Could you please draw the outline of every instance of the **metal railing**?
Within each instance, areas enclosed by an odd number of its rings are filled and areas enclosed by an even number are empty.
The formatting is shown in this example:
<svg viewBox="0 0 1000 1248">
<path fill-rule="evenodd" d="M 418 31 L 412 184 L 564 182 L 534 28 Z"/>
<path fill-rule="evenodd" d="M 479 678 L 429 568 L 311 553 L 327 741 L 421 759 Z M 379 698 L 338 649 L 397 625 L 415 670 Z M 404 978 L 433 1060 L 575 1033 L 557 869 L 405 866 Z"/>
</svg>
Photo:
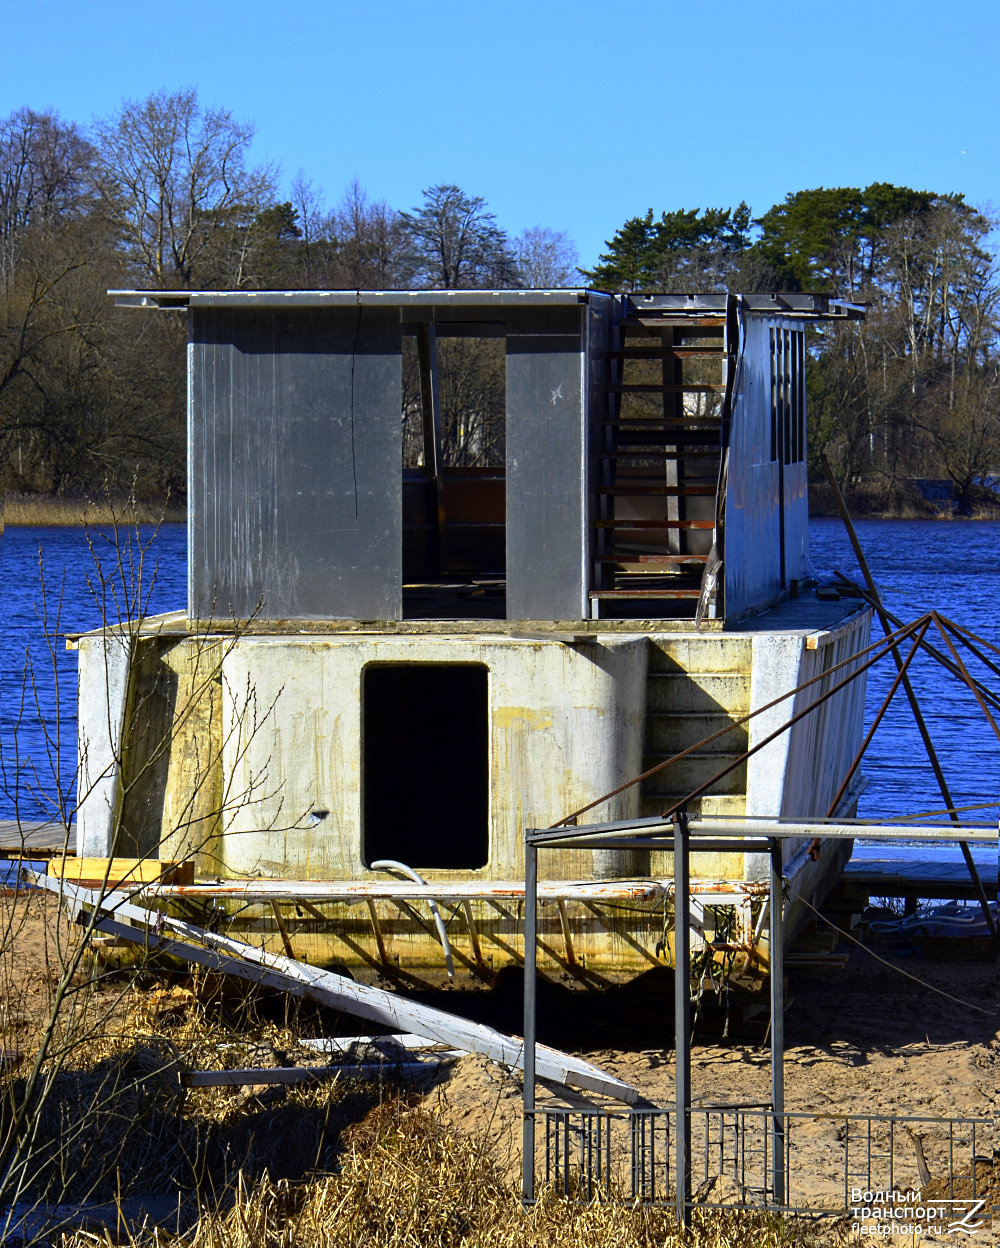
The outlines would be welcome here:
<svg viewBox="0 0 1000 1248">
<path fill-rule="evenodd" d="M 690 1110 L 691 1208 L 753 1207 L 841 1217 L 876 1197 L 908 1192 L 949 1207 L 989 1198 L 1000 1136 L 993 1118 L 904 1116 L 789 1112 L 776 1116 L 769 1104 L 698 1106 Z M 536 1168 L 545 1186 L 583 1201 L 606 1198 L 649 1204 L 676 1205 L 671 1145 L 675 1110 L 658 1108 L 615 1111 L 586 1111 L 537 1107 L 535 1115 L 544 1127 Z M 777 1144 L 784 1159 L 784 1195 L 775 1195 L 773 1161 Z M 930 1183 L 920 1184 L 921 1166 L 932 1175 Z M 979 1216 L 988 1218 L 990 1210 L 985 1204 Z"/>
</svg>

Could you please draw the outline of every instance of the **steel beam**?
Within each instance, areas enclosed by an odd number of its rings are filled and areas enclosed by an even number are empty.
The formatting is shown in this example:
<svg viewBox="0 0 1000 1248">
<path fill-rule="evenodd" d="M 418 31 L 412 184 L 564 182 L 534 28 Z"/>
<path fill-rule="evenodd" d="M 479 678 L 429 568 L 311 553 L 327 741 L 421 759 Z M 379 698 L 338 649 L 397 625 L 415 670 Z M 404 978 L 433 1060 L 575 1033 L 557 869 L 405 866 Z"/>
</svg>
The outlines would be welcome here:
<svg viewBox="0 0 1000 1248">
<path fill-rule="evenodd" d="M 776 838 L 772 842 L 770 854 L 770 927 L 769 931 L 770 951 L 770 1001 L 772 1132 L 772 1178 L 775 1204 L 783 1205 L 785 1201 L 784 1081 L 783 1055 L 784 1051 L 784 903 L 782 843 Z"/>
<path fill-rule="evenodd" d="M 524 954 L 523 1081 L 522 1180 L 522 1199 L 524 1203 L 534 1202 L 536 1022 L 537 930 L 537 849 L 533 845 L 525 844 Z"/>
<path fill-rule="evenodd" d="M 691 1192 L 690 1085 L 691 1033 L 689 850 L 687 816 L 682 810 L 676 817 L 674 860 L 674 995 L 675 1017 L 675 1184 L 677 1221 L 683 1229 L 689 1226 Z"/>
</svg>

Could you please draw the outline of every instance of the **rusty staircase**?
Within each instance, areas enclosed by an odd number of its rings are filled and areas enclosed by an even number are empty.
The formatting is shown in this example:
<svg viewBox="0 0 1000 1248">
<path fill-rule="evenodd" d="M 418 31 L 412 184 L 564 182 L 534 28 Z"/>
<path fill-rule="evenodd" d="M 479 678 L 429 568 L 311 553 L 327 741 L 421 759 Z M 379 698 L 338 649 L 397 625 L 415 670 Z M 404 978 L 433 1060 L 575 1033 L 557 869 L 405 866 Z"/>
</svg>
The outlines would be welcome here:
<svg viewBox="0 0 1000 1248">
<path fill-rule="evenodd" d="M 598 495 L 591 598 L 593 615 L 608 618 L 694 618 L 713 541 L 723 439 L 723 415 L 728 363 L 725 313 L 696 315 L 654 310 L 636 310 L 632 305 L 620 325 L 619 347 L 609 352 L 608 413 L 596 438 L 595 452 Z"/>
</svg>

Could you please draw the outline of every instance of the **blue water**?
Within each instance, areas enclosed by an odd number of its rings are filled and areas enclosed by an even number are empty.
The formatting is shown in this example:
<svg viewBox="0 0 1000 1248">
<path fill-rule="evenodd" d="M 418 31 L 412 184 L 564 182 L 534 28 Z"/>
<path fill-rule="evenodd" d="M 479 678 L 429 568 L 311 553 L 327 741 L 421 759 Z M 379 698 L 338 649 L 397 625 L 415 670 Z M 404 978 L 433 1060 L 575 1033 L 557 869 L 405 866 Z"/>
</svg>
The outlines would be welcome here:
<svg viewBox="0 0 1000 1248">
<path fill-rule="evenodd" d="M 73 805 L 76 761 L 76 655 L 65 648 L 65 634 L 98 627 L 103 618 L 183 609 L 186 599 L 186 535 L 184 525 L 164 525 L 158 530 L 143 528 L 123 540 L 120 560 L 111 534 L 72 528 L 8 528 L 0 543 L 3 627 L 0 631 L 0 817 L 48 818 Z M 1000 522 L 862 521 L 857 524 L 860 540 L 888 609 L 908 621 L 933 607 L 997 645 L 1000 641 L 996 620 L 1000 596 Z M 919 657 L 910 670 L 956 802 L 961 804 L 996 803 L 1000 787 L 1000 745 L 971 695 L 932 661 Z M 863 816 L 888 818 L 941 808 L 940 797 L 903 695 L 899 695 L 871 745 L 864 768 L 870 784 L 859 806 Z M 811 525 L 812 558 L 816 572 L 834 569 L 861 580 L 841 521 L 817 518 Z M 870 721 L 896 673 L 889 659 L 869 674 L 868 712 Z M 966 816 L 975 822 L 996 818 L 995 810 Z M 1000 688 L 1000 678 L 977 669 L 993 689 Z"/>
<path fill-rule="evenodd" d="M 933 609 L 997 646 L 1000 642 L 997 614 L 1000 603 L 1000 523 L 968 521 L 868 521 L 855 522 L 859 540 L 886 608 L 907 623 Z M 918 653 L 910 667 L 910 675 L 954 801 L 959 805 L 994 803 L 993 809 L 962 815 L 967 822 L 995 822 L 1000 779 L 1000 743 L 970 691 L 932 659 Z M 870 784 L 858 807 L 860 815 L 885 819 L 941 809 L 941 797 L 903 690 L 899 689 L 869 748 L 862 768 Z M 811 559 L 818 575 L 835 569 L 864 584 L 841 520 L 814 517 L 810 526 Z M 870 725 L 897 673 L 890 657 L 868 671 L 867 720 Z M 1000 678 L 965 653 L 972 675 L 1000 692 Z M 941 650 L 947 649 L 933 626 L 926 636 Z M 880 625 L 873 621 L 873 641 L 882 636 Z M 1000 666 L 1000 655 L 993 653 L 992 660 Z"/>
<path fill-rule="evenodd" d="M 0 540 L 0 590 L 3 607 L 0 634 L 0 818 L 46 819 L 63 817 L 75 804 L 77 656 L 66 649 L 66 635 L 99 627 L 103 621 L 185 608 L 186 599 L 186 527 L 175 524 L 120 532 L 117 542 L 112 529 L 68 527 L 8 527 Z"/>
</svg>

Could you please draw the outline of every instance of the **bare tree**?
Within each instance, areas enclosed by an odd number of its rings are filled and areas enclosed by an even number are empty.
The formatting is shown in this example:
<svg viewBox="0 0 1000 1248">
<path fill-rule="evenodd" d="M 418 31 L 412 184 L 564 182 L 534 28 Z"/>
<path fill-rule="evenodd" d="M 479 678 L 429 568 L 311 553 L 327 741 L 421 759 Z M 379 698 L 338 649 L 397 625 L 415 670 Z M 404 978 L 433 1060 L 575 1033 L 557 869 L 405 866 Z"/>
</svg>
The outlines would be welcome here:
<svg viewBox="0 0 1000 1248">
<path fill-rule="evenodd" d="M 248 163 L 254 129 L 251 123 L 237 121 L 227 109 L 202 109 L 194 89 L 168 94 L 162 90 L 141 101 L 127 100 L 116 114 L 95 123 L 97 141 L 96 184 L 110 220 L 117 229 L 129 258 L 160 287 L 211 285 L 231 281 L 232 234 L 248 225 L 274 198 L 273 169 Z"/>
<path fill-rule="evenodd" d="M 74 123 L 65 123 L 53 112 L 38 113 L 23 107 L 0 121 L 0 237 L 7 238 L 28 228 L 84 212 L 91 205 L 90 174 L 95 151 Z"/>
<path fill-rule="evenodd" d="M 371 201 L 355 179 L 347 188 L 341 201 L 326 226 L 326 235 L 336 244 L 330 274 L 336 286 L 354 289 L 389 289 L 396 280 L 402 236 L 400 216 L 385 201 Z"/>
<path fill-rule="evenodd" d="M 456 185 L 442 184 L 426 189 L 423 204 L 409 213 L 402 213 L 401 218 L 407 237 L 409 266 L 412 278 L 417 283 L 440 289 L 510 287 L 518 285 L 516 260 L 507 235 L 496 223 L 495 214 L 488 210 L 484 199 L 467 195 Z"/>
<path fill-rule="evenodd" d="M 577 286 L 582 282 L 582 276 L 578 266 L 579 257 L 575 243 L 563 232 L 540 226 L 525 228 L 514 242 L 513 246 L 520 285 L 527 288 L 554 289 Z"/>
</svg>

